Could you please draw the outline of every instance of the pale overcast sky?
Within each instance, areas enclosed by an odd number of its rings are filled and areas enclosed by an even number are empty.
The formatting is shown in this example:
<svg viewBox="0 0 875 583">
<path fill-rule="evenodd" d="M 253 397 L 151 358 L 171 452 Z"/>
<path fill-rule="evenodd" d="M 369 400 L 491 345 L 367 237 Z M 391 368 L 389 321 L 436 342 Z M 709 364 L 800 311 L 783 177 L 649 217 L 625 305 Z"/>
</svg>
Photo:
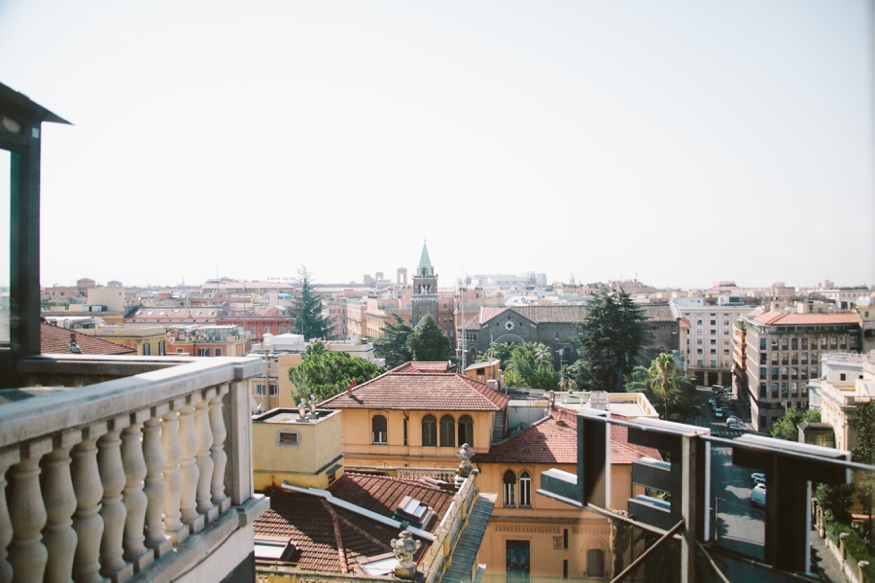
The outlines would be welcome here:
<svg viewBox="0 0 875 583">
<path fill-rule="evenodd" d="M 42 284 L 71 284 L 83 277 L 129 285 L 199 283 L 216 275 L 252 279 L 294 275 L 302 263 L 322 282 L 361 280 L 362 274 L 416 268 L 424 237 L 442 287 L 467 274 L 545 272 L 549 281 L 633 278 L 658 286 L 707 287 L 719 279 L 745 285 L 811 285 L 827 277 L 839 284 L 874 283 L 872 71 L 866 0 L 655 0 L 395 2 L 0 0 L 0 80 L 75 124 L 43 126 Z"/>
</svg>

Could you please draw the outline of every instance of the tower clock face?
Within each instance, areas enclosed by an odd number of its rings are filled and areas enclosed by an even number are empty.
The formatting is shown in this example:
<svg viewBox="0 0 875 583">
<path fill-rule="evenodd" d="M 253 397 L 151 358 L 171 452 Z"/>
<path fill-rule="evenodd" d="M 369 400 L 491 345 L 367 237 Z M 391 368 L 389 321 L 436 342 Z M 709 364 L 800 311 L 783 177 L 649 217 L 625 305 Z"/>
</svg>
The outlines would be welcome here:
<svg viewBox="0 0 875 583">
<path fill-rule="evenodd" d="M 507 321 L 505 325 L 505 328 L 509 331 L 513 329 L 514 327 L 514 323 L 511 321 Z"/>
</svg>

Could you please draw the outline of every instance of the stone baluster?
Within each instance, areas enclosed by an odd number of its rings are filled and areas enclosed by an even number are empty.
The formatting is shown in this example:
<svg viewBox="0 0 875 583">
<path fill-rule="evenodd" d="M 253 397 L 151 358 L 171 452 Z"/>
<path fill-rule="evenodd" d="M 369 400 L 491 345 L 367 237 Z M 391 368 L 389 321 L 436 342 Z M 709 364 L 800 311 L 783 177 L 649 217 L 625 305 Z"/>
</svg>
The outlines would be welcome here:
<svg viewBox="0 0 875 583">
<path fill-rule="evenodd" d="M 81 441 L 81 432 L 63 434 L 55 438 L 54 449 L 41 460 L 42 472 L 41 476 L 43 499 L 47 513 L 47 523 L 45 527 L 43 541 L 47 549 L 49 558 L 46 568 L 44 579 L 45 583 L 69 583 L 72 579 L 74 560 L 78 537 L 73 527 L 72 516 L 78 506 L 71 473 L 71 458 L 69 454 L 75 443 Z"/>
<path fill-rule="evenodd" d="M 211 485 L 213 476 L 214 464 L 210 454 L 210 449 L 213 443 L 213 437 L 210 425 L 209 414 L 209 400 L 214 395 L 215 389 L 208 389 L 195 407 L 195 425 L 198 447 L 196 457 L 196 464 L 198 468 L 198 477 L 196 498 L 197 502 L 197 510 L 204 518 L 206 523 L 213 521 L 218 514 L 218 510 L 213 504 L 211 498 Z"/>
<path fill-rule="evenodd" d="M 101 575 L 115 583 L 123 582 L 133 574 L 133 567 L 123 559 L 124 552 L 122 544 L 127 513 L 125 506 L 122 502 L 122 492 L 126 483 L 124 467 L 120 450 L 121 441 L 120 434 L 124 426 L 128 424 L 128 419 L 112 419 L 108 424 L 108 432 L 98 440 L 98 467 L 104 493 L 101 502 L 100 514 L 104 522 L 104 530 L 100 548 Z"/>
<path fill-rule="evenodd" d="M 96 424 L 83 429 L 81 442 L 75 446 L 72 452 L 72 462 L 71 467 L 74 489 L 77 500 L 77 508 L 73 518 L 73 527 L 77 534 L 78 542 L 74 559 L 74 580 L 78 583 L 102 583 L 103 579 L 100 575 L 99 549 L 104 527 L 103 520 L 99 513 L 99 505 L 103 495 L 103 488 L 100 478 L 97 461 L 97 441 L 100 435 L 106 431 L 106 424 Z"/>
<path fill-rule="evenodd" d="M 42 541 L 42 530 L 46 523 L 47 517 L 39 482 L 40 470 L 39 462 L 41 457 L 52 449 L 51 442 L 47 439 L 21 445 L 21 461 L 14 465 L 9 472 L 10 484 L 9 509 L 13 534 L 8 550 L 15 582 L 39 582 L 43 580 L 49 553 Z"/>
<path fill-rule="evenodd" d="M 203 526 L 204 521 L 202 516 L 197 512 L 196 499 L 196 493 L 198 481 L 198 468 L 196 464 L 196 455 L 198 451 L 198 443 L 194 420 L 194 413 L 195 405 L 200 399 L 200 395 L 191 395 L 188 402 L 179 411 L 179 435 L 182 455 L 179 466 L 180 474 L 182 478 L 182 488 L 180 502 L 180 508 L 183 524 L 188 525 L 191 534 L 198 532 Z"/>
<path fill-rule="evenodd" d="M 182 479 L 179 467 L 182 456 L 179 433 L 179 411 L 171 410 L 162 417 L 162 431 L 161 435 L 163 452 L 165 460 L 164 473 L 164 482 L 166 489 L 166 495 L 164 505 L 164 532 L 172 541 L 174 545 L 180 544 L 189 533 L 181 521 L 180 503 L 182 487 Z"/>
<path fill-rule="evenodd" d="M 10 448 L 0 453 L 0 583 L 11 583 L 13 579 L 13 572 L 11 564 L 7 559 L 7 547 L 10 543 L 13 537 L 13 528 L 7 504 L 6 493 L 6 473 L 9 468 L 20 461 L 19 453 L 17 448 Z"/>
<path fill-rule="evenodd" d="M 125 477 L 125 484 L 122 500 L 126 510 L 126 518 L 123 535 L 124 560 L 132 564 L 135 572 L 139 572 L 151 563 L 155 554 L 146 548 L 144 532 L 145 516 L 148 504 L 148 498 L 144 491 L 144 482 L 147 472 L 142 441 L 142 423 L 148 415 L 148 410 L 131 414 L 131 425 L 124 429 L 121 436 L 122 440 L 121 453 Z"/>
<path fill-rule="evenodd" d="M 228 457 L 224 449 L 224 444 L 227 434 L 223 414 L 223 396 L 229 392 L 228 384 L 218 387 L 217 393 L 209 402 L 209 417 L 213 438 L 213 443 L 211 447 L 211 455 L 213 462 L 213 472 L 211 490 L 212 502 L 218 508 L 220 513 L 226 511 L 230 506 L 230 499 L 225 492 L 225 471 Z"/>
<path fill-rule="evenodd" d="M 152 550 L 156 558 L 163 555 L 172 548 L 172 542 L 163 532 L 163 518 L 165 499 L 167 491 L 164 481 L 164 472 L 165 460 L 161 442 L 161 416 L 167 412 L 168 406 L 165 405 L 161 410 L 153 407 L 151 417 L 145 421 L 143 432 L 143 450 L 147 471 L 144 483 L 144 489 L 148 502 L 145 518 L 145 545 Z"/>
</svg>

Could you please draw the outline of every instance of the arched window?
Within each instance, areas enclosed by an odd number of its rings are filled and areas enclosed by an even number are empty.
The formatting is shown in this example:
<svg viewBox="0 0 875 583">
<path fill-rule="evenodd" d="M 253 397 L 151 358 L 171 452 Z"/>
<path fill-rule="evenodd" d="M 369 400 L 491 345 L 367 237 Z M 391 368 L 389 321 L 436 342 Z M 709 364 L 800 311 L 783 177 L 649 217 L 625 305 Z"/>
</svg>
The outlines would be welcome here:
<svg viewBox="0 0 875 583">
<path fill-rule="evenodd" d="M 460 446 L 466 443 L 473 448 L 474 444 L 473 421 L 469 415 L 464 415 L 459 419 L 458 426 L 458 443 Z"/>
<path fill-rule="evenodd" d="M 604 577 L 604 551 L 597 549 L 590 549 L 587 553 L 587 560 L 586 573 L 588 578 L 600 578 Z"/>
<path fill-rule="evenodd" d="M 372 443 L 383 445 L 387 444 L 387 421 L 385 416 L 381 415 L 375 415 L 372 419 Z"/>
<path fill-rule="evenodd" d="M 435 417 L 429 414 L 422 418 L 422 446 L 429 447 L 437 447 L 437 422 Z"/>
<path fill-rule="evenodd" d="M 521 507 L 531 507 L 531 476 L 528 471 L 524 471 L 520 474 L 519 485 L 519 502 Z"/>
<path fill-rule="evenodd" d="M 440 421 L 440 443 L 441 447 L 455 447 L 455 422 L 452 416 L 448 415 L 443 415 Z"/>
<path fill-rule="evenodd" d="M 516 502 L 515 492 L 516 490 L 516 474 L 511 470 L 507 470 L 503 476 L 503 483 L 504 505 L 506 507 L 516 507 Z"/>
</svg>

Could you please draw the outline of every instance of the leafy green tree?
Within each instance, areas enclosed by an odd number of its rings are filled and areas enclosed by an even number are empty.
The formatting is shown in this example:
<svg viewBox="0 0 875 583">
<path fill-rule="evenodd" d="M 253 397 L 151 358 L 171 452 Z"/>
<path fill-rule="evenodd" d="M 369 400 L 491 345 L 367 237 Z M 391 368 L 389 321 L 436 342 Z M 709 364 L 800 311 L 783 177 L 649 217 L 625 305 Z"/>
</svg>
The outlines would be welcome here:
<svg viewBox="0 0 875 583">
<path fill-rule="evenodd" d="M 510 361 L 504 372 L 505 383 L 510 386 L 549 390 L 554 390 L 559 387 L 560 374 L 554 369 L 552 357 L 550 350 L 547 346 L 539 343 L 526 343 L 521 345 L 515 345 L 510 356 Z"/>
<path fill-rule="evenodd" d="M 509 364 L 514 348 L 519 345 L 512 343 L 498 343 L 492 342 L 487 352 L 479 354 L 476 360 L 478 362 L 485 362 L 494 357 L 500 361 L 500 369 L 505 370 Z"/>
<path fill-rule="evenodd" d="M 798 441 L 798 424 L 807 421 L 812 423 L 816 423 L 821 421 L 820 411 L 814 409 L 804 410 L 793 408 L 788 408 L 784 416 L 772 423 L 771 430 L 771 435 L 776 438 L 791 441 Z"/>
<path fill-rule="evenodd" d="M 402 318 L 396 314 L 393 314 L 395 322 L 387 322 L 382 329 L 379 337 L 373 341 L 375 356 L 385 359 L 386 367 L 391 369 L 414 359 L 407 342 L 413 332 L 413 327 L 403 323 Z"/>
<path fill-rule="evenodd" d="M 343 391 L 356 379 L 357 383 L 363 383 L 383 373 L 383 368 L 363 358 L 353 357 L 343 351 L 326 351 L 323 342 L 313 342 L 305 351 L 302 362 L 299 366 L 289 369 L 288 378 L 295 386 L 296 390 L 293 396 L 297 399 L 308 399 L 310 395 L 314 396 L 317 402 L 323 401 Z"/>
<path fill-rule="evenodd" d="M 425 315 L 416 326 L 407 341 L 407 345 L 415 361 L 439 361 L 448 360 L 452 353 L 452 345 L 450 340 L 443 334 L 434 318 L 430 315 Z"/>
<path fill-rule="evenodd" d="M 696 399 L 696 391 L 693 378 L 684 374 L 671 354 L 663 353 L 652 361 L 649 368 L 638 366 L 634 368 L 631 374 L 626 377 L 626 389 L 630 392 L 644 392 L 655 407 L 663 412 L 663 419 L 677 421 L 684 421 L 697 414 L 700 408 Z"/>
<path fill-rule="evenodd" d="M 851 450 L 853 461 L 870 465 L 875 465 L 875 401 L 868 401 L 857 404 L 853 416 L 847 421 L 854 434 L 856 444 Z M 869 552 L 874 553 L 875 538 L 873 532 L 872 513 L 875 506 L 875 477 L 870 473 L 864 473 L 857 476 L 855 483 L 857 494 L 865 513 L 870 518 L 864 526 L 864 539 L 868 541 Z"/>
<path fill-rule="evenodd" d="M 331 318 L 327 318 L 323 315 L 322 308 L 323 296 L 314 290 L 312 286 L 312 276 L 303 265 L 299 272 L 301 279 L 301 289 L 292 300 L 293 305 L 291 311 L 295 319 L 294 332 L 303 335 L 306 340 L 327 338 L 330 334 L 333 324 Z"/>
<path fill-rule="evenodd" d="M 585 318 L 579 325 L 581 335 L 579 352 L 583 363 L 576 362 L 578 375 L 577 385 L 586 390 L 606 390 L 616 392 L 621 391 L 624 377 L 630 374 L 647 341 L 651 338 L 651 331 L 642 308 L 636 304 L 628 294 L 622 290 L 618 292 L 608 291 L 597 291 L 588 306 Z"/>
</svg>

